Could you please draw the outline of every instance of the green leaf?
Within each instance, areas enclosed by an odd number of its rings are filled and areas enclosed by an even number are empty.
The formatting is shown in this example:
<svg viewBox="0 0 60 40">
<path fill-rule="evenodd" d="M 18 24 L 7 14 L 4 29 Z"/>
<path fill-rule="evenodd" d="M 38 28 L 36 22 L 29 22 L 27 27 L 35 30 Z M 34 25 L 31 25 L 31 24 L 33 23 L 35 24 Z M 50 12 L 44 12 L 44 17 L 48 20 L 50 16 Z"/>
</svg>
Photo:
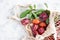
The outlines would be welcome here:
<svg viewBox="0 0 60 40">
<path fill-rule="evenodd" d="M 28 19 L 32 19 L 32 12 L 30 12 L 28 17 L 30 18 Z"/>
<path fill-rule="evenodd" d="M 48 7 L 47 3 L 44 3 L 44 4 L 48 9 Z"/>
<path fill-rule="evenodd" d="M 36 5 L 34 5 L 34 9 L 36 9 Z"/>
<path fill-rule="evenodd" d="M 41 14 L 44 10 L 45 9 L 41 9 L 36 12 L 37 15 Z"/>
<path fill-rule="evenodd" d="M 49 24 L 49 17 L 46 21 L 47 24 Z"/>
<path fill-rule="evenodd" d="M 27 16 L 27 14 L 29 14 L 31 10 L 27 10 L 25 11 L 20 14 L 20 18 L 25 18 L 23 17 Z"/>
<path fill-rule="evenodd" d="M 29 16 L 30 21 L 31 20 L 35 18 L 33 13 L 31 12 L 30 11 L 28 18 Z"/>
<path fill-rule="evenodd" d="M 31 18 L 34 19 L 35 18 L 33 14 L 32 14 Z"/>
<path fill-rule="evenodd" d="M 34 8 L 30 5 L 29 8 L 32 9 Z"/>
<path fill-rule="evenodd" d="M 32 13 L 35 18 L 37 18 L 37 15 L 34 13 Z"/>
<path fill-rule="evenodd" d="M 50 15 L 50 11 L 49 10 L 45 10 L 45 12 L 46 12 L 49 17 Z"/>
</svg>

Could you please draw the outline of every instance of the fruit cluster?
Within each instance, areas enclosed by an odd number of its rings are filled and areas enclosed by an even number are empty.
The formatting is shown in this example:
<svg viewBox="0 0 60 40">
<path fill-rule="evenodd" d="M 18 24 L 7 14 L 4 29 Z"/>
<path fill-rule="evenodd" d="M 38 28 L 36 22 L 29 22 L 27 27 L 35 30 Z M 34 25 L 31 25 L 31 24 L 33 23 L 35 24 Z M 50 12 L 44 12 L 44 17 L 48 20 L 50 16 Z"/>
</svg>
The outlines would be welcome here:
<svg viewBox="0 0 60 40">
<path fill-rule="evenodd" d="M 41 35 L 45 32 L 46 28 L 47 27 L 49 23 L 49 19 L 50 11 L 48 10 L 41 9 L 37 10 L 36 7 L 36 6 L 35 4 L 33 8 L 30 4 L 29 8 L 31 9 L 28 9 L 20 14 L 20 18 L 24 18 L 22 21 L 21 19 L 21 23 L 24 25 L 31 24 L 32 23 L 34 25 L 31 26 L 31 30 L 33 34 L 33 36 L 36 36 L 37 34 Z M 28 18 L 25 18 L 27 16 L 28 14 Z"/>
<path fill-rule="evenodd" d="M 24 19 L 20 22 L 24 25 L 28 25 L 26 24 L 32 23 L 33 24 L 31 28 L 33 35 L 34 36 L 38 35 L 37 34 L 41 35 L 45 32 L 46 28 L 48 25 L 46 22 L 47 19 L 49 18 L 46 12 L 42 12 L 39 16 L 40 17 L 32 20 L 31 20 L 27 18 Z"/>
</svg>

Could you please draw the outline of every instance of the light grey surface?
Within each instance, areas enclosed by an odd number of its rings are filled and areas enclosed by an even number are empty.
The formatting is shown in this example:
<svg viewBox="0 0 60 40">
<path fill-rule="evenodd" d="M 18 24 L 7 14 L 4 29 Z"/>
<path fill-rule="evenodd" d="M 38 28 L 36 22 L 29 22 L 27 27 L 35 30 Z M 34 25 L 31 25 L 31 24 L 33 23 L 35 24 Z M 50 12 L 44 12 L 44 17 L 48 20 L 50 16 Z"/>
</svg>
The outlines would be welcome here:
<svg viewBox="0 0 60 40">
<path fill-rule="evenodd" d="M 45 0 L 46 1 L 42 0 L 0 0 L 0 40 L 19 40 L 23 35 L 27 35 L 26 34 L 24 30 L 24 26 L 23 28 L 22 25 L 19 24 L 19 23 L 12 20 L 7 19 L 7 17 L 11 15 L 10 10 L 11 8 L 12 10 L 12 7 L 16 6 L 18 4 L 22 5 L 33 4 L 40 4 L 38 3 L 42 4 L 46 2 L 47 4 L 48 2 L 48 6 L 50 10 L 55 10 L 55 9 L 59 11 L 60 9 L 60 1 L 58 0 L 47 0 L 49 1 Z"/>
</svg>

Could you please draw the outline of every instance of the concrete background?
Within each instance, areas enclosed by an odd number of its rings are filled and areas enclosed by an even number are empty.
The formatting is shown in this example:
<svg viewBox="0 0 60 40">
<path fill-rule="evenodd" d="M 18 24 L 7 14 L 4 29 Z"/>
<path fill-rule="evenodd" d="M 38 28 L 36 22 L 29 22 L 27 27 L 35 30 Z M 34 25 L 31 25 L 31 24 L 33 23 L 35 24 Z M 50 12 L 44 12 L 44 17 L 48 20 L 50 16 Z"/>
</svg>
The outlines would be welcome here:
<svg viewBox="0 0 60 40">
<path fill-rule="evenodd" d="M 40 4 L 47 3 L 49 8 L 48 9 L 52 10 L 56 10 L 60 11 L 60 0 L 0 0 L 0 40 L 20 40 L 20 38 L 24 36 L 25 34 L 26 36 L 26 34 L 23 27 L 20 27 L 22 26 L 18 23 L 12 20 L 7 19 L 7 17 L 12 15 L 10 12 L 10 11 L 12 8 L 13 7 L 19 4 L 21 5 L 34 4 L 38 4 L 36 5 Z"/>
</svg>

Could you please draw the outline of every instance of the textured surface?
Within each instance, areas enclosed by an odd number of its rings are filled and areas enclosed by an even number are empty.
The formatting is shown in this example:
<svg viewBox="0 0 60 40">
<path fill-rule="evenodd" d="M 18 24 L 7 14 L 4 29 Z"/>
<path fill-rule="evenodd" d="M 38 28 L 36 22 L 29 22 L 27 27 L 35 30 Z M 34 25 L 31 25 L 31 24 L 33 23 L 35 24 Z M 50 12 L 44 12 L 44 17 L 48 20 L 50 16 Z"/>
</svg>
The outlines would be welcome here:
<svg viewBox="0 0 60 40">
<path fill-rule="evenodd" d="M 37 4 L 42 3 L 43 5 L 44 2 L 48 3 L 48 6 L 50 10 L 55 10 L 56 8 L 59 12 L 60 8 L 60 0 L 47 0 L 49 1 L 45 0 L 46 1 L 42 0 L 31 0 L 33 1 L 29 0 L 0 0 L 0 40 L 18 40 L 22 37 L 24 36 L 22 35 L 26 35 L 25 31 L 24 31 L 22 26 L 20 25 L 18 25 L 20 24 L 12 20 L 7 19 L 8 16 L 11 16 L 10 10 L 13 9 L 11 8 L 19 4 L 22 5 L 33 4 Z M 40 8 L 40 5 L 39 6 Z"/>
</svg>

